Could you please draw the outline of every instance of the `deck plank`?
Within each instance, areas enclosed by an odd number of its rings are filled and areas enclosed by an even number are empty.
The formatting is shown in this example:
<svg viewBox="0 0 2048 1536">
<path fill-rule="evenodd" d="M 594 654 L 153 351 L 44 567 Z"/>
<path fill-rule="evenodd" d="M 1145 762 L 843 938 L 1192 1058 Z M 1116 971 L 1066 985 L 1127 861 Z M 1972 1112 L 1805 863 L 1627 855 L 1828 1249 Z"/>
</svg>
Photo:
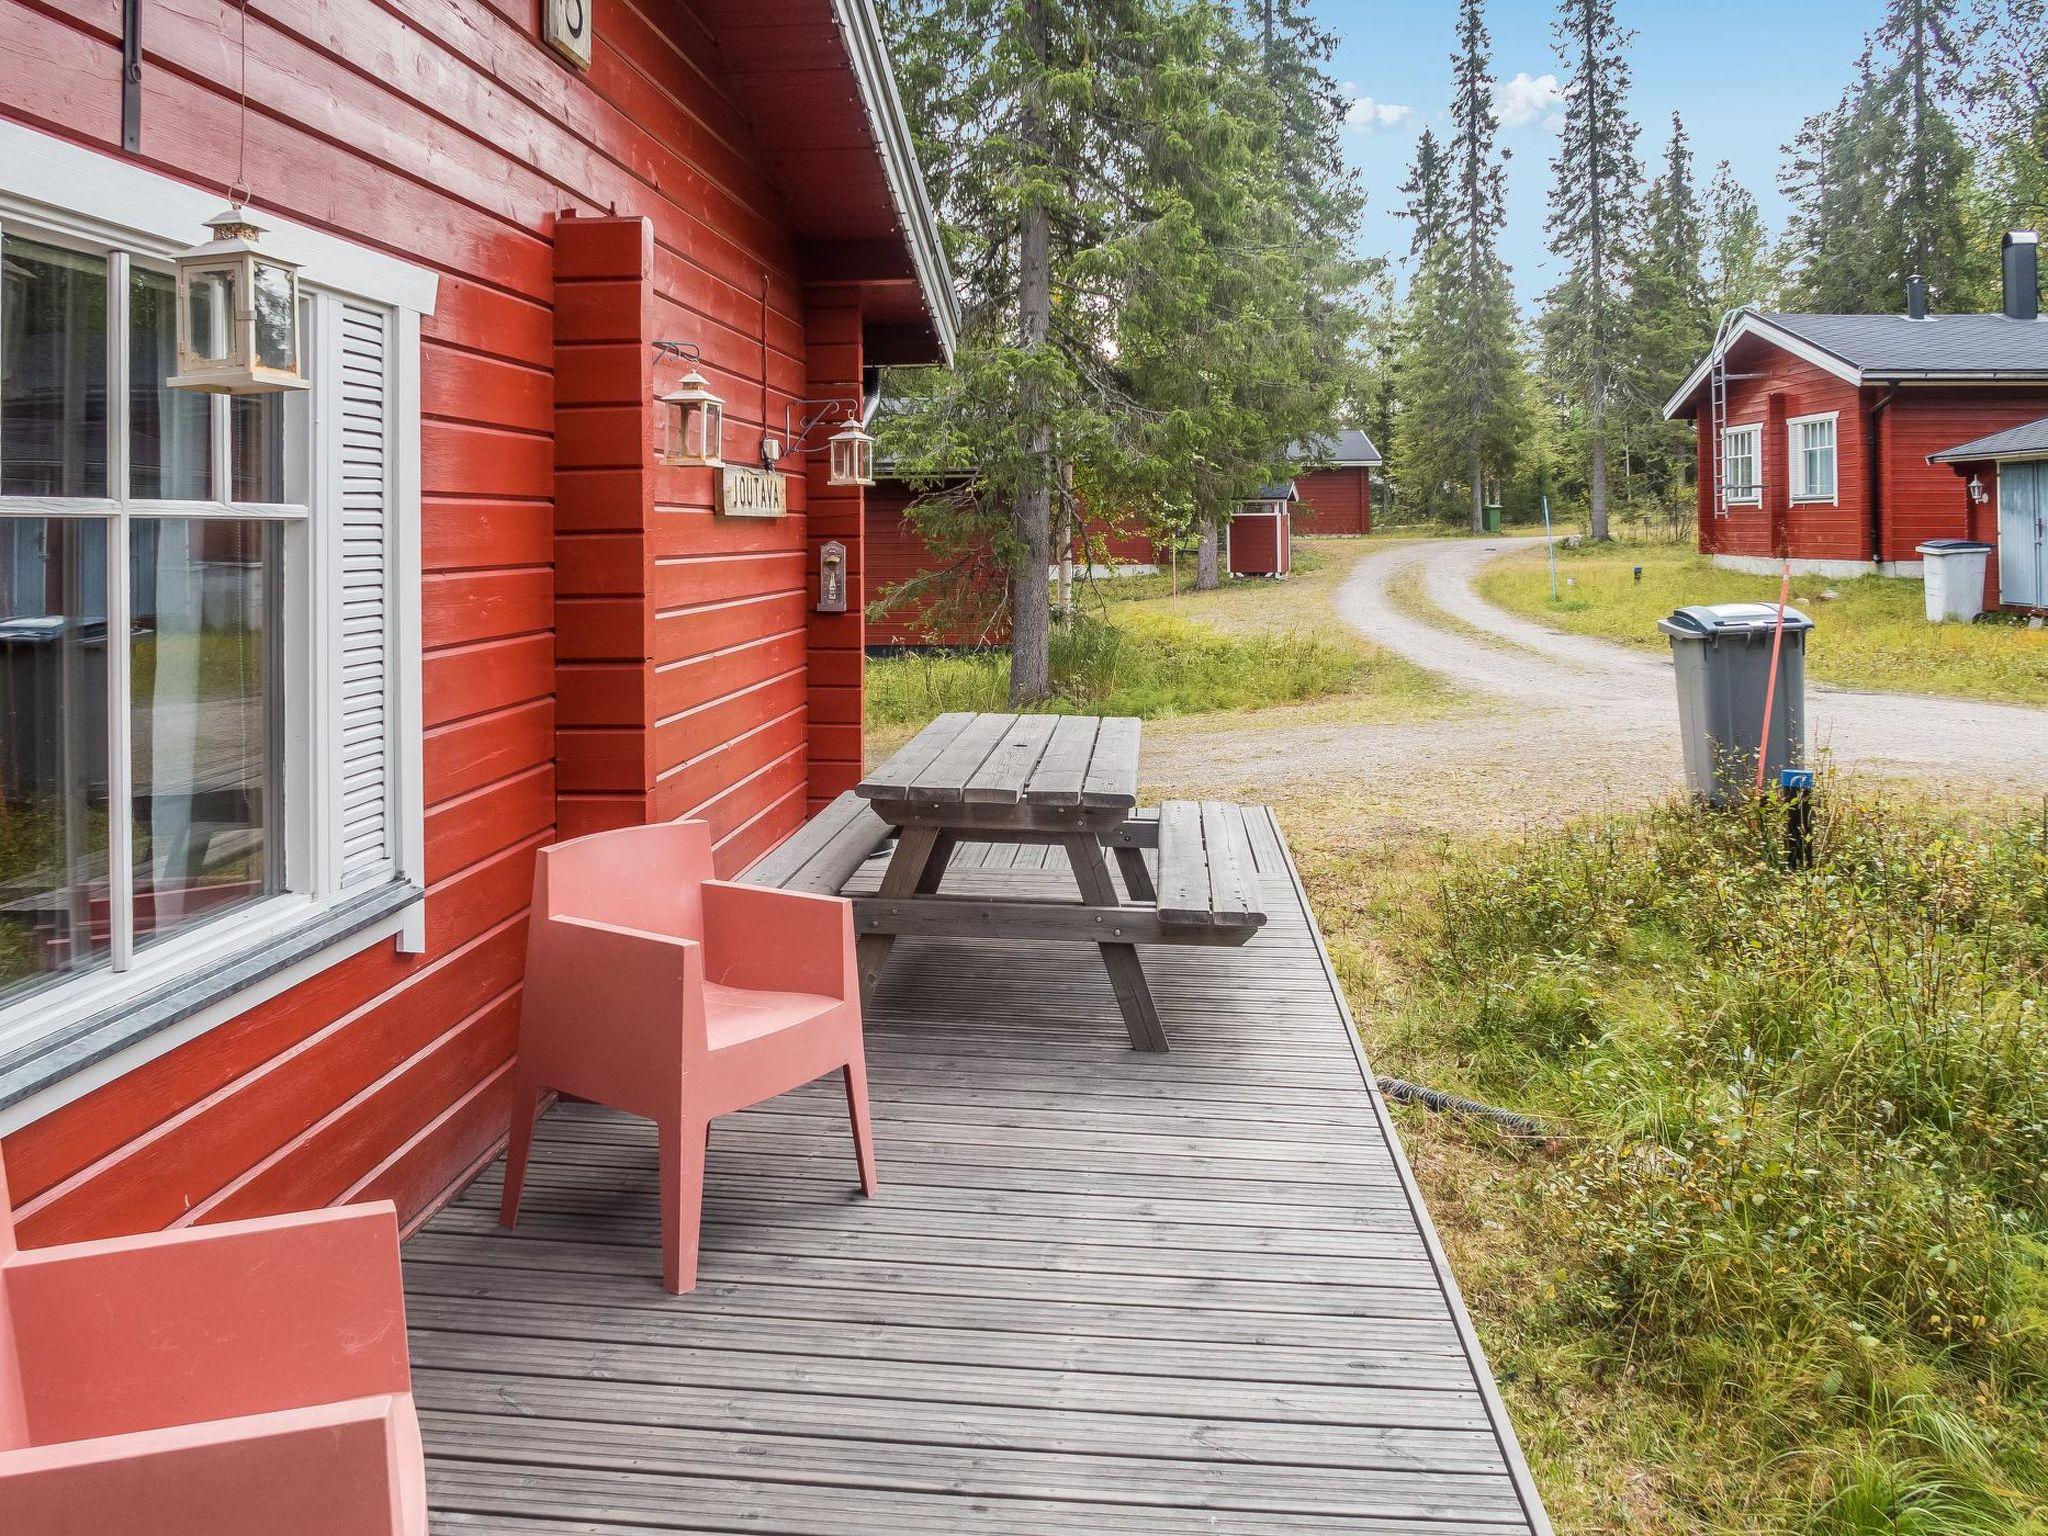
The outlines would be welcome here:
<svg viewBox="0 0 2048 1536">
<path fill-rule="evenodd" d="M 441 1535 L 708 1532 L 906 1536 L 942 1532 L 1272 1536 L 1547 1536 L 1549 1528 L 1351 1029 L 1271 815 L 1245 816 L 1251 866 L 1237 872 L 1271 922 L 1243 949 L 1143 948 L 1144 964 L 1176 1048 L 1167 1058 L 1131 1051 L 1108 979 L 1065 946 L 1026 941 L 902 940 L 869 1010 L 869 1065 L 882 1189 L 860 1199 L 837 1085 L 823 1082 L 716 1123 L 709 1154 L 699 1291 L 679 1299 L 660 1291 L 652 1129 L 591 1105 L 558 1106 L 540 1125 L 520 1229 L 497 1229 L 495 1166 L 405 1245 L 413 1352 L 437 1532 Z M 964 845 L 947 886 L 993 897 L 1068 888 L 1060 851 Z"/>
</svg>

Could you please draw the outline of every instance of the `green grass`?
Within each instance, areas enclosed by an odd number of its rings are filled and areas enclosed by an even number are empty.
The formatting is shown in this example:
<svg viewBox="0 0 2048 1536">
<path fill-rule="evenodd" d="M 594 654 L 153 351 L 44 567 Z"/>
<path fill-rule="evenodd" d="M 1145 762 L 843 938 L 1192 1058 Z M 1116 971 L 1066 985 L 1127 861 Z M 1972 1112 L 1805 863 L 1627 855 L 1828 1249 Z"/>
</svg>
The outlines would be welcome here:
<svg viewBox="0 0 2048 1536">
<path fill-rule="evenodd" d="M 1079 591 L 1075 623 L 1054 629 L 1051 657 L 1055 696 L 1043 707 L 1051 711 L 1134 715 L 1148 719 L 1274 710 L 1281 706 L 1332 701 L 1404 714 L 1440 707 L 1448 693 L 1425 672 L 1367 643 L 1331 616 L 1328 591 L 1366 551 L 1365 541 L 1347 540 L 1297 548 L 1296 574 L 1287 581 L 1229 581 L 1213 592 L 1174 591 L 1167 574 L 1101 581 Z M 1007 709 L 1009 660 L 1006 652 L 929 650 L 871 659 L 867 673 L 867 720 L 884 748 L 902 731 L 947 710 L 991 711 Z"/>
<path fill-rule="evenodd" d="M 1808 671 L 1817 679 L 1852 688 L 1945 694 L 2048 706 L 2048 630 L 2031 630 L 2004 615 L 1969 625 L 1926 623 L 1921 582 L 1876 576 L 1846 579 L 1794 576 L 1792 602 L 1816 622 L 1808 647 Z M 1546 560 L 1540 549 L 1503 558 L 1481 571 L 1477 584 L 1482 596 L 1504 608 L 1549 622 L 1559 628 L 1649 650 L 1667 646 L 1655 622 L 1677 607 L 1698 603 L 1777 600 L 1779 579 L 1724 571 L 1694 552 L 1664 546 L 1625 545 L 1559 550 L 1560 601 L 1552 602 Z M 1635 565 L 1644 567 L 1640 582 L 1631 573 Z"/>
<path fill-rule="evenodd" d="M 1547 1143 L 1510 1140 L 1488 1126 L 1402 1111 L 1402 1130 L 1560 1531 L 1762 1533 L 2048 1533 L 2048 812 L 1967 811 L 1869 799 L 1826 786 L 1815 867 L 1786 872 L 1775 809 L 1723 815 L 1675 807 L 1521 839 L 1360 839 L 1341 806 L 1286 820 L 1378 1069 L 1539 1115 L 1557 1132 Z"/>
<path fill-rule="evenodd" d="M 1356 680 L 1363 662 L 1354 650 L 1309 636 L 1231 636 L 1191 621 L 1131 612 L 1112 622 L 1086 615 L 1055 631 L 1050 652 L 1055 695 L 1044 708 L 1061 712 L 1131 715 L 1153 718 L 1302 701 L 1342 692 Z M 867 718 L 877 725 L 914 724 L 947 710 L 998 711 L 1007 708 L 1009 661 L 1007 653 L 936 652 L 899 655 L 869 664 Z"/>
</svg>

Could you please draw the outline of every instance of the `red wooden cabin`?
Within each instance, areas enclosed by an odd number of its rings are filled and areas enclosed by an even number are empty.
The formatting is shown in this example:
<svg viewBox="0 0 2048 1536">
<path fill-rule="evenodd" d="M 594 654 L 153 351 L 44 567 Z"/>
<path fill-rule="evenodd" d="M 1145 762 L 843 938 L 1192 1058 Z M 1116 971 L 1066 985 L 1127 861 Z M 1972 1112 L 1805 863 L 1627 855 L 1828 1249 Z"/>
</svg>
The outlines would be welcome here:
<svg viewBox="0 0 2048 1536">
<path fill-rule="evenodd" d="M 992 558 L 957 579 L 945 611 L 935 611 L 932 603 L 914 598 L 893 602 L 868 624 L 868 642 L 875 646 L 967 646 L 1007 643 L 1008 629 L 1002 615 L 1005 596 L 1004 575 Z M 905 512 L 923 493 L 903 481 L 890 478 L 884 469 L 867 493 L 865 534 L 870 596 L 881 594 L 935 568 L 931 550 Z M 1153 543 L 1145 534 L 1090 516 L 1073 552 L 1076 562 L 1090 564 L 1097 573 L 1153 570 L 1157 556 Z"/>
<path fill-rule="evenodd" d="M 2038 318 L 2038 281 L 2032 235 L 2007 236 L 2003 307 L 1995 314 L 1929 314 L 1918 280 L 1909 290 L 1907 314 L 1821 315 L 1741 311 L 1731 318 L 1713 349 L 1666 406 L 1666 417 L 1694 420 L 1698 435 L 1699 548 L 1730 567 L 1774 571 L 1789 556 L 1796 568 L 1826 574 L 1919 573 L 1918 544 L 1933 538 L 1992 537 L 1997 529 L 1975 511 L 1965 480 L 1930 456 L 2048 414 L 2048 326 Z"/>
<path fill-rule="evenodd" d="M 1302 466 L 1294 481 L 1299 495 L 1293 514 L 1294 531 L 1300 534 L 1346 536 L 1366 535 L 1371 530 L 1371 476 L 1382 463 L 1382 455 L 1365 432 L 1354 429 L 1343 429 L 1290 450 L 1290 455 Z"/>
<path fill-rule="evenodd" d="M 571 8 L 528 0 L 143 5 L 139 65 L 125 91 L 121 4 L 8 5 L 0 74 L 0 840 L 0 1125 L 27 1245 L 388 1196 L 413 1221 L 489 1158 L 503 1138 L 534 850 L 567 834 L 690 815 L 710 821 L 722 871 L 735 870 L 856 779 L 862 759 L 863 533 L 861 491 L 828 485 L 821 454 L 792 452 L 766 470 L 761 442 L 859 400 L 873 365 L 943 361 L 955 327 L 949 281 L 869 0 L 697 0 Z M 305 390 L 232 399 L 169 390 L 173 262 L 241 179 L 270 249 L 301 264 Z M 723 469 L 661 463 L 657 402 L 685 368 L 653 343 L 686 343 L 723 405 Z M 821 544 L 846 545 L 848 612 L 812 611 Z M 726 516 L 722 485 L 758 492 L 784 477 L 786 516 Z M 543 27 L 564 16 L 582 26 L 552 47 Z"/>
</svg>

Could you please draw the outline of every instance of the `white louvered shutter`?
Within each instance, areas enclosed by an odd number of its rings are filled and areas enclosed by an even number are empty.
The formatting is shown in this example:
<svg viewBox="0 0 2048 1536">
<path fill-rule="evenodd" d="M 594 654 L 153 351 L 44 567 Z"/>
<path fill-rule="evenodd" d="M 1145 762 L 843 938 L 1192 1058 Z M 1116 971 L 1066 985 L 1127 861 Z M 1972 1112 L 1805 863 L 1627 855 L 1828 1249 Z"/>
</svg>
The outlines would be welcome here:
<svg viewBox="0 0 2048 1536">
<path fill-rule="evenodd" d="M 343 302 L 340 329 L 340 624 L 338 754 L 339 784 L 337 850 L 340 884 L 346 888 L 389 876 L 394 866 L 394 778 L 389 688 L 392 680 L 389 371 L 390 328 L 387 313 Z"/>
</svg>

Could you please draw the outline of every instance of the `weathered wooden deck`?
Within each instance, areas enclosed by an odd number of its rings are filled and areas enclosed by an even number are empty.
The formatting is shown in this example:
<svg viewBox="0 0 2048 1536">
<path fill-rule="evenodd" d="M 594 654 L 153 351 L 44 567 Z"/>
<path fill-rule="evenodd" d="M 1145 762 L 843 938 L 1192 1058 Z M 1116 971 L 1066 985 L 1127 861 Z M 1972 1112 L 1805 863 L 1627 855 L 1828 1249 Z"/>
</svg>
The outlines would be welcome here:
<svg viewBox="0 0 2048 1536">
<path fill-rule="evenodd" d="M 1173 1051 L 1162 1058 L 1131 1051 L 1106 975 L 1085 946 L 926 940 L 902 942 L 867 1022 L 883 1194 L 863 1202 L 836 1080 L 718 1122 L 711 1148 L 700 1290 L 682 1299 L 660 1291 L 652 1128 L 587 1106 L 559 1108 L 542 1123 L 518 1232 L 496 1229 L 496 1168 L 406 1244 L 413 1355 L 438 1533 L 741 1532 L 817 1536 L 1073 1532 L 1303 1536 L 1307 1533 L 1505 1533 L 1548 1529 L 1406 1167 L 1390 1135 L 1271 817 L 1248 815 L 1272 922 L 1247 948 L 1144 951 Z M 964 849 L 947 889 L 1068 879 L 1058 854 L 1032 848 Z"/>
</svg>

